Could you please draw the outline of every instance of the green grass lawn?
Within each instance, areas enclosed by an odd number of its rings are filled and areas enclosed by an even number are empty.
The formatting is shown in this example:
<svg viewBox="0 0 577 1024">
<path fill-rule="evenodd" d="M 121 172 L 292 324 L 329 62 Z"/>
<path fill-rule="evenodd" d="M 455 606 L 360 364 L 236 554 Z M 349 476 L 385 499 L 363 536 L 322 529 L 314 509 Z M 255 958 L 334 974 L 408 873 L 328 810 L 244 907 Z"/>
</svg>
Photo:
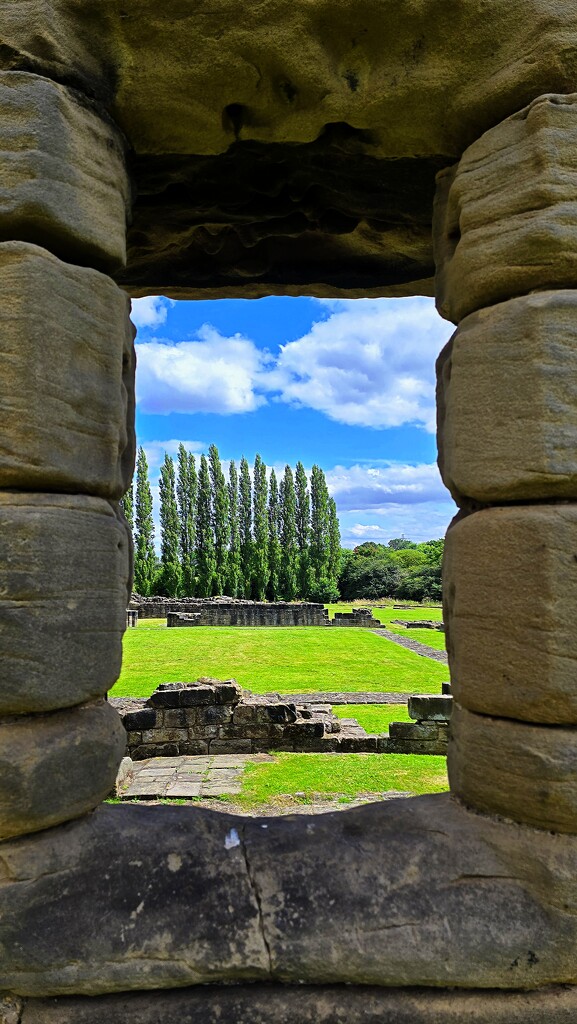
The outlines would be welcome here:
<svg viewBox="0 0 577 1024">
<path fill-rule="evenodd" d="M 390 722 L 395 721 L 405 722 L 410 721 L 406 704 L 396 705 L 352 705 L 338 705 L 333 707 L 333 713 L 340 718 L 354 718 L 369 734 L 387 733 Z"/>
<path fill-rule="evenodd" d="M 348 800 L 365 793 L 384 793 L 391 790 L 420 794 L 447 791 L 448 787 L 445 758 L 440 756 L 416 755 L 342 754 L 307 754 L 277 753 L 274 762 L 247 765 L 243 779 L 241 798 L 235 798 L 248 807 L 256 807 L 260 804 L 274 802 L 285 796 L 300 794 L 303 801 L 307 801 L 317 794 L 338 796 Z"/>
<path fill-rule="evenodd" d="M 255 692 L 301 693 L 314 691 L 373 692 L 439 692 L 441 683 L 448 678 L 446 666 L 416 655 L 364 629 L 324 629 L 320 627 L 277 628 L 199 627 L 168 629 L 163 620 L 142 620 L 136 629 L 127 630 L 124 640 L 124 656 L 121 677 L 112 692 L 113 696 L 149 696 L 160 682 L 191 681 L 206 675 L 223 679 L 233 677 L 245 687 Z"/>
</svg>

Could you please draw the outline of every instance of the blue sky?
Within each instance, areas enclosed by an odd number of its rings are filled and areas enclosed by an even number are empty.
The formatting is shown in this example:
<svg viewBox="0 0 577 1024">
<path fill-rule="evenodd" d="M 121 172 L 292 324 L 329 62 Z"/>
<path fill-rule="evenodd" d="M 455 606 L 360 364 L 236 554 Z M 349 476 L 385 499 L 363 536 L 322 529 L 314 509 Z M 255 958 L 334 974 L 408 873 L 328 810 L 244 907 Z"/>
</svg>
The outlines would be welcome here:
<svg viewBox="0 0 577 1024">
<path fill-rule="evenodd" d="M 344 546 L 351 547 L 365 540 L 387 541 L 402 534 L 416 541 L 442 536 L 455 510 L 436 468 L 434 385 L 434 361 L 453 328 L 439 317 L 430 298 L 330 300 L 271 297 L 259 300 L 172 301 L 159 296 L 134 301 L 132 317 L 137 327 L 137 439 L 147 452 L 154 491 L 165 450 L 174 456 L 180 441 L 199 455 L 215 442 L 225 463 L 245 455 L 251 464 L 257 451 L 277 472 L 300 459 L 308 470 L 315 462 L 323 468 L 339 513 Z"/>
</svg>

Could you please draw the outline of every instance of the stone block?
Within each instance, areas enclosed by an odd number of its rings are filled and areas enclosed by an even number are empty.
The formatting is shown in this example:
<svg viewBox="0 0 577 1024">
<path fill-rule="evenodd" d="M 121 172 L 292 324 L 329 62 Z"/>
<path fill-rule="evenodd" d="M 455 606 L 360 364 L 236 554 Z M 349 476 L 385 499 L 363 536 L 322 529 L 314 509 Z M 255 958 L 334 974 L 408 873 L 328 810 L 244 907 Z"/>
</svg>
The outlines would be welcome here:
<svg viewBox="0 0 577 1024">
<path fill-rule="evenodd" d="M 292 741 L 297 741 L 323 737 L 325 734 L 325 726 L 324 722 L 307 721 L 300 721 L 293 724 L 290 724 L 285 727 L 285 734 L 287 738 Z"/>
<path fill-rule="evenodd" d="M 462 1024 L 465 1020 L 475 1024 L 572 1024 L 577 1017 L 577 990 L 570 987 L 548 987 L 544 990 L 529 992 L 440 989 L 389 989 L 367 986 L 288 986 L 275 982 L 270 984 L 200 986 L 160 991 L 122 993 L 98 997 L 63 997 L 25 1001 L 6 999 L 14 1008 L 14 1016 L 0 1017 L 1 1024 L 101 1024 L 105 1020 L 110 1024 L 195 1024 L 221 1024 L 226 1021 L 244 1024 L 257 1021 L 278 1024 L 427 1024 Z"/>
<path fill-rule="evenodd" d="M 238 704 L 242 696 L 242 687 L 234 680 L 230 680 L 222 682 L 215 686 L 216 696 L 216 703 L 221 705 Z"/>
<path fill-rule="evenodd" d="M 182 689 L 179 693 L 179 704 L 183 707 L 192 707 L 215 704 L 216 700 L 215 688 L 210 686 L 190 686 Z"/>
<path fill-rule="evenodd" d="M 126 733 L 116 712 L 105 700 L 43 715 L 20 716 L 0 720 L 0 840 L 13 836 L 44 829 L 79 816 L 92 809 L 112 791 L 119 766 L 126 750 Z"/>
<path fill-rule="evenodd" d="M 78 704 L 107 693 L 119 674 L 129 578 L 129 542 L 125 526 L 116 516 L 113 508 L 102 499 L 71 495 L 1 492 L 0 501 L 0 715 L 45 711 Z"/>
<path fill-rule="evenodd" d="M 459 505 L 472 500 L 483 503 L 577 498 L 577 473 L 575 455 L 577 448 L 577 296 L 574 290 L 536 293 L 507 301 L 466 317 L 438 360 L 438 428 L 439 466 L 446 485 Z"/>
<path fill-rule="evenodd" d="M 162 712 L 163 726 L 168 729 L 187 729 L 189 724 L 187 713 L 187 709 L 182 709 L 167 709 Z"/>
<path fill-rule="evenodd" d="M 338 739 L 338 746 L 335 748 L 340 752 L 345 753 L 377 752 L 377 735 L 366 735 L 359 736 L 340 736 Z"/>
<path fill-rule="evenodd" d="M 221 730 L 226 727 L 210 724 L 198 724 L 188 729 L 188 735 L 190 739 L 203 738 L 209 739 L 218 738 L 221 734 Z"/>
<path fill-rule="evenodd" d="M 389 726 L 389 737 L 397 739 L 420 740 L 438 740 L 440 733 L 440 729 L 441 723 L 434 721 L 422 721 L 420 722 L 391 722 Z"/>
<path fill-rule="evenodd" d="M 234 724 L 239 726 L 255 722 L 260 711 L 260 707 L 257 705 L 239 704 L 234 710 L 232 718 Z"/>
<path fill-rule="evenodd" d="M 260 724 L 287 724 L 296 722 L 297 716 L 294 706 L 286 704 L 259 705 L 255 710 L 255 721 Z"/>
<path fill-rule="evenodd" d="M 577 551 L 577 504 L 495 507 L 456 519 L 447 534 L 444 561 L 444 616 L 447 627 L 447 645 L 454 697 L 462 706 L 479 713 L 522 720 L 563 725 L 577 725 L 577 690 L 575 683 L 577 664 L 577 585 L 574 555 Z"/>
<path fill-rule="evenodd" d="M 178 743 L 185 741 L 190 737 L 186 728 L 169 728 L 163 727 L 149 730 L 143 730 L 143 743 L 166 744 Z"/>
<path fill-rule="evenodd" d="M 453 698 L 448 695 L 420 695 L 416 694 L 410 696 L 408 702 L 408 714 L 411 719 L 418 721 L 431 721 L 446 722 L 450 720 L 453 702 Z"/>
<path fill-rule="evenodd" d="M 143 736 L 141 731 L 128 731 L 126 737 L 127 744 L 129 748 L 133 747 L 138 746 L 143 742 Z"/>
<path fill-rule="evenodd" d="M 437 270 L 435 291 L 440 314 L 457 323 L 476 310 L 534 290 L 574 287 L 577 276 L 577 95 L 544 95 L 487 131 L 465 151 L 457 167 L 440 173 L 433 227 Z"/>
<path fill-rule="evenodd" d="M 42 248 L 18 242 L 0 243 L 0 304 L 1 314 L 0 353 L 4 370 L 0 378 L 0 412 L 3 440 L 0 462 L 0 487 L 38 491 L 80 492 L 118 500 L 129 486 L 134 466 L 134 330 L 128 318 L 129 300 L 111 279 L 92 269 L 65 264 Z"/>
<path fill-rule="evenodd" d="M 210 725 L 218 725 L 228 723 L 232 721 L 232 711 L 230 707 L 217 705 L 199 708 L 197 715 L 197 723 L 200 727 L 205 724 Z"/>
<path fill-rule="evenodd" d="M 205 740 L 196 739 L 194 740 L 189 739 L 185 742 L 179 743 L 179 751 L 181 755 L 198 756 L 208 754 L 209 750 L 209 743 Z"/>
<path fill-rule="evenodd" d="M 146 743 L 134 748 L 130 750 L 130 755 L 133 761 L 142 760 L 146 760 L 150 758 L 160 757 L 178 756 L 186 751 L 181 750 L 181 745 L 174 743 L 157 744 L 155 743 Z"/>
<path fill-rule="evenodd" d="M 327 815 L 253 818 L 179 807 L 108 806 L 65 826 L 3 843 L 0 989 L 24 997 L 123 992 L 131 988 L 191 990 L 209 998 L 215 983 L 259 982 L 281 978 L 296 996 L 304 985 L 340 984 L 343 1000 L 354 985 L 388 987 L 424 987 L 427 1000 L 435 998 L 435 987 L 529 990 L 576 983 L 577 838 L 523 827 L 470 812 L 445 794 L 373 804 Z"/>
<path fill-rule="evenodd" d="M 451 791 L 467 804 L 486 813 L 496 814 L 534 827 L 557 832 L 577 833 L 577 729 L 535 725 L 503 718 L 493 718 L 468 711 L 456 704 L 451 725 L 451 739 L 449 744 L 448 767 Z"/>
<path fill-rule="evenodd" d="M 211 739 L 209 750 L 211 755 L 222 754 L 250 753 L 252 749 L 251 739 Z"/>
<path fill-rule="evenodd" d="M 448 739 L 424 740 L 393 737 L 386 738 L 377 750 L 381 753 L 398 754 L 407 755 L 412 754 L 438 756 L 447 756 Z"/>
<path fill-rule="evenodd" d="M 158 719 L 158 714 L 156 710 L 145 708 L 146 709 L 135 711 L 128 711 L 122 717 L 123 723 L 127 731 L 147 729 L 155 729 Z"/>
<path fill-rule="evenodd" d="M 185 684 L 178 683 L 174 684 L 161 684 L 152 694 L 149 698 L 147 703 L 153 708 L 179 708 L 180 691 Z"/>
<path fill-rule="evenodd" d="M 108 116 L 67 87 L 33 73 L 0 72 L 0 160 L 3 170 L 0 192 L 0 240 L 10 240 L 15 238 L 47 246 L 68 262 L 82 264 L 90 263 L 108 271 L 115 270 L 126 263 L 126 223 L 130 199 L 130 188 L 125 165 L 125 145 L 121 135 Z"/>
</svg>

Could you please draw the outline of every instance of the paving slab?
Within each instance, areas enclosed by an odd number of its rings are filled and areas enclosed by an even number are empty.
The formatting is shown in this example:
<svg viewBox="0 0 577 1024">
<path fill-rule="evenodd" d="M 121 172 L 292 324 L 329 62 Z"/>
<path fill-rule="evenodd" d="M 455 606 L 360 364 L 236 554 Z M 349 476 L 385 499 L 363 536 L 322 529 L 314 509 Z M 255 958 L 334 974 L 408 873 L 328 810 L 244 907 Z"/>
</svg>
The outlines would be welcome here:
<svg viewBox="0 0 577 1024">
<path fill-rule="evenodd" d="M 270 755 L 229 755 L 200 756 L 187 755 L 182 757 L 152 758 L 139 762 L 134 762 L 130 774 L 119 787 L 120 799 L 145 798 L 211 798 L 224 795 L 240 793 L 244 767 L 248 761 L 258 762 L 274 760 Z"/>
</svg>

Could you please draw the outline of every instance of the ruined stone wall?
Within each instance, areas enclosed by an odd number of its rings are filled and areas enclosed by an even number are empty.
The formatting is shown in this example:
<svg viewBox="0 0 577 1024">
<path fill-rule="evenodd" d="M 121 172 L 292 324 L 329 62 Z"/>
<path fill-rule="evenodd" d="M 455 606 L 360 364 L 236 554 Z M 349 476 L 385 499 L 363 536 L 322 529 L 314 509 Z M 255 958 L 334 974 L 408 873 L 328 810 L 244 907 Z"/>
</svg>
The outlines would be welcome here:
<svg viewBox="0 0 577 1024">
<path fill-rule="evenodd" d="M 451 696 L 423 696 L 410 698 L 408 708 L 412 722 L 391 722 L 388 735 L 369 734 L 353 719 L 341 719 L 334 715 L 330 705 L 312 704 L 277 695 L 258 696 L 242 690 L 234 680 L 222 681 L 206 678 L 193 683 L 162 683 L 148 699 L 110 699 L 120 713 L 127 735 L 127 755 L 134 760 L 190 755 L 266 752 L 272 750 L 335 753 L 393 753 L 446 755 L 452 703 Z"/>
<path fill-rule="evenodd" d="M 381 622 L 372 616 L 372 609 L 366 608 L 353 608 L 351 612 L 335 612 L 332 625 L 337 626 L 349 626 L 371 628 L 379 628 L 382 626 Z"/>
<path fill-rule="evenodd" d="M 328 613 L 322 604 L 312 603 L 263 602 L 239 601 L 190 601 L 181 609 L 167 610 L 167 627 L 204 626 L 283 627 L 305 626 L 329 626 Z"/>
</svg>

